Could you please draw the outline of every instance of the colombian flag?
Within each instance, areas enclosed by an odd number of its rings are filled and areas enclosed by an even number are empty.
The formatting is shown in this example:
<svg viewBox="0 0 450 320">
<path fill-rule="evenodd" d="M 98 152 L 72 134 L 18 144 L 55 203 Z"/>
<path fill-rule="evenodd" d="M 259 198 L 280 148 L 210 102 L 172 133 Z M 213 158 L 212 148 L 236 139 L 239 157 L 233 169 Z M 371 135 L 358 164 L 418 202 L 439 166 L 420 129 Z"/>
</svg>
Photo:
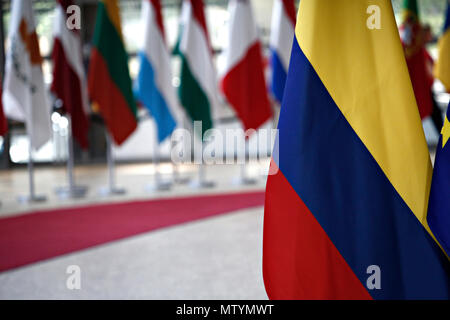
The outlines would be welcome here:
<svg viewBox="0 0 450 320">
<path fill-rule="evenodd" d="M 446 17 L 442 35 L 439 41 L 439 58 L 436 63 L 435 68 L 435 74 L 438 79 L 443 83 L 448 93 L 450 93 L 450 0 L 447 6 Z"/>
<path fill-rule="evenodd" d="M 427 220 L 432 231 L 446 252 L 449 257 L 450 255 L 450 171 L 450 105 L 449 105 L 442 130 L 440 140 L 437 147 L 436 154 L 435 164 L 429 202 L 429 208 Z"/>
<path fill-rule="evenodd" d="M 94 35 L 89 71 L 89 82 L 88 84 L 89 94 L 93 102 L 100 112 L 112 137 L 117 145 L 122 144 L 131 134 L 137 128 L 137 106 L 133 96 L 132 87 L 128 66 L 128 58 L 122 38 L 120 16 L 117 0 L 103 0 L 99 2 L 97 10 L 97 17 Z"/>
<path fill-rule="evenodd" d="M 281 109 L 277 138 L 266 193 L 263 250 L 263 274 L 268 297 L 274 299 L 449 299 L 449 261 L 425 225 L 431 176 L 431 163 L 390 0 L 371 1 L 367 0 L 301 0 L 284 97 Z M 379 12 L 380 29 L 370 29 L 368 21 L 372 15 L 368 12 Z M 379 286 L 369 286 L 374 268 L 379 270 Z"/>
</svg>

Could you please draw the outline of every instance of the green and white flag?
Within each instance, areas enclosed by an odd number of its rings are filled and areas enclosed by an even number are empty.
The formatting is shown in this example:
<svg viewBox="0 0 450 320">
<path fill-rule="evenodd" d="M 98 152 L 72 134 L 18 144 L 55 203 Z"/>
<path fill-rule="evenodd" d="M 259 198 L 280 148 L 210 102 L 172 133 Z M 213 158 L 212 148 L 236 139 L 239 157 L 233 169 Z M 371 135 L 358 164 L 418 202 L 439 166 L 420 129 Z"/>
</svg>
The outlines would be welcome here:
<svg viewBox="0 0 450 320">
<path fill-rule="evenodd" d="M 202 121 L 202 134 L 207 130 L 213 127 L 213 112 L 218 106 L 218 95 L 216 74 L 213 62 L 212 49 L 209 40 L 204 11 L 203 0 L 183 0 L 181 19 L 181 30 L 179 42 L 175 51 L 180 55 L 182 63 L 181 68 L 179 94 L 181 103 L 192 121 Z"/>
</svg>

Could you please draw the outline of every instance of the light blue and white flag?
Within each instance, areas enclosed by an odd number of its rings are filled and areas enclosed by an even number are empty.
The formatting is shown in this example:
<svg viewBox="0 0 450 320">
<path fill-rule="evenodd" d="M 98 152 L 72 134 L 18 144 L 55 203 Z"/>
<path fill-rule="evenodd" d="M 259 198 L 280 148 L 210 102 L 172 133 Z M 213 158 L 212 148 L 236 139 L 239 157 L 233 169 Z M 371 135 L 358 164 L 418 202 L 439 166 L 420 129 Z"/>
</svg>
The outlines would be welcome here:
<svg viewBox="0 0 450 320">
<path fill-rule="evenodd" d="M 179 104 L 176 95 L 175 90 L 172 84 L 172 75 L 170 63 L 170 54 L 165 42 L 165 35 L 162 17 L 160 0 L 143 0 L 142 5 L 142 18 L 145 36 L 142 48 L 139 53 L 140 67 L 139 73 L 135 83 L 135 93 L 137 100 L 141 102 L 149 111 L 151 115 L 155 120 L 157 126 L 158 140 L 160 143 L 172 134 L 177 125 Z"/>
</svg>

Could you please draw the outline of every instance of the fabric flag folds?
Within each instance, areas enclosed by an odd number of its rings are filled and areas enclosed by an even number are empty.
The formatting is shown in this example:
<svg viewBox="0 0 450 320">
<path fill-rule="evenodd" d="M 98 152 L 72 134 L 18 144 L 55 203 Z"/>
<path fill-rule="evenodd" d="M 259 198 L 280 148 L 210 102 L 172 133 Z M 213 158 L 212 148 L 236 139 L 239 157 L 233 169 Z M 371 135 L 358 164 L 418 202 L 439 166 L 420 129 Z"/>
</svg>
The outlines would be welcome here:
<svg viewBox="0 0 450 320">
<path fill-rule="evenodd" d="M 289 62 L 294 35 L 296 15 L 295 9 L 294 0 L 275 0 L 272 15 L 270 42 L 271 60 L 272 73 L 271 78 L 271 93 L 278 103 L 282 102 L 285 85 L 289 64 Z"/>
<path fill-rule="evenodd" d="M 444 125 L 442 129 L 440 139 L 437 147 L 434 170 L 430 194 L 428 215 L 427 218 L 429 225 L 431 229 L 448 256 L 450 256 L 450 201 L 449 199 L 450 185 L 450 105 L 449 104 L 444 122 Z"/>
<path fill-rule="evenodd" d="M 260 42 L 258 38 L 256 25 L 254 19 L 251 5 L 248 0 L 230 0 L 229 5 L 230 20 L 229 39 L 229 43 L 225 54 L 226 60 L 226 68 L 221 83 L 222 91 L 242 122 L 245 130 L 258 128 L 272 117 L 272 113 L 267 91 L 264 73 L 263 61 Z"/>
<path fill-rule="evenodd" d="M 443 34 L 439 40 L 439 57 L 436 63 L 435 68 L 435 76 L 445 85 L 446 91 L 450 93 L 450 1 L 448 2 L 445 21 L 443 30 Z"/>
<path fill-rule="evenodd" d="M 202 135 L 207 130 L 213 127 L 213 120 L 214 110 L 218 108 L 218 98 L 216 72 L 213 63 L 212 50 L 209 39 L 204 10 L 203 0 L 183 0 L 181 16 L 181 30 L 179 42 L 176 51 L 181 56 L 181 67 L 179 93 L 180 101 L 186 112 L 192 121 L 202 121 Z"/>
<path fill-rule="evenodd" d="M 82 55 L 81 41 L 79 31 L 75 29 L 71 30 L 67 27 L 67 8 L 74 3 L 70 0 L 58 0 L 55 12 L 54 37 L 54 42 L 52 54 L 53 66 L 53 79 L 51 87 L 51 91 L 63 102 L 63 110 L 71 116 L 71 123 L 73 135 L 83 149 L 88 149 L 88 136 L 89 122 L 88 118 L 89 106 L 87 91 L 87 86 Z"/>
<path fill-rule="evenodd" d="M 121 145 L 133 132 L 137 126 L 137 106 L 133 96 L 132 87 L 128 66 L 128 58 L 123 41 L 122 36 L 119 9 L 117 0 L 103 0 L 98 2 L 97 15 L 89 71 L 88 86 L 89 94 L 91 99 L 100 112 L 112 137 L 117 145 Z"/>
<path fill-rule="evenodd" d="M 431 172 L 431 163 L 390 0 L 377 1 L 380 11 L 381 29 L 368 29 L 367 24 L 368 14 L 363 14 L 373 2 L 369 0 L 343 0 L 337 1 L 301 0 L 298 15 L 295 36 L 280 117 L 271 173 L 268 179 L 265 204 L 263 251 L 263 274 L 268 297 L 274 299 L 449 299 L 449 263 L 444 252 L 432 236 L 426 222 Z"/>
<path fill-rule="evenodd" d="M 12 4 L 9 33 L 8 38 L 9 46 L 6 55 L 4 85 L 2 97 L 5 115 L 10 119 L 18 121 L 25 122 L 32 147 L 37 150 L 51 138 L 50 111 L 50 106 L 44 83 L 41 65 L 42 64 L 32 5 L 32 1 L 13 0 Z"/>
<path fill-rule="evenodd" d="M 177 124 L 175 117 L 177 105 L 177 100 L 174 87 L 172 85 L 172 77 L 169 52 L 165 42 L 165 35 L 160 0 L 143 0 L 142 5 L 142 20 L 144 27 L 144 44 L 142 49 L 139 54 L 140 66 L 139 74 L 135 83 L 135 94 L 138 100 L 142 102 L 154 118 L 157 126 L 158 141 L 161 142 L 171 135 Z"/>
<path fill-rule="evenodd" d="M 400 27 L 400 32 L 410 77 L 421 117 L 423 119 L 426 117 L 431 115 L 433 108 L 432 101 L 431 82 L 424 80 L 429 78 L 428 75 L 426 63 L 426 55 L 427 57 L 422 29 L 420 22 L 418 8 L 416 0 L 404 0 L 403 15 L 403 21 Z"/>
</svg>

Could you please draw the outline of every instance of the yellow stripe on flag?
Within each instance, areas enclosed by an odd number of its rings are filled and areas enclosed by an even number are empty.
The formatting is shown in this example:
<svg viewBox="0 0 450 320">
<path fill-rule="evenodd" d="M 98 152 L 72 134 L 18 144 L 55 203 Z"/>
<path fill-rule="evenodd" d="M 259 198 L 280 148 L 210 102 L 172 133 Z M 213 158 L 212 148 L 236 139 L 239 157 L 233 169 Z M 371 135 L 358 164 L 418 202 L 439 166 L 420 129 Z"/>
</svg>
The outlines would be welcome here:
<svg viewBox="0 0 450 320">
<path fill-rule="evenodd" d="M 119 9 L 117 0 L 101 0 L 104 4 L 108 14 L 108 16 L 111 22 L 115 27 L 120 37 L 122 37 L 121 22 L 120 15 L 120 11 Z"/>
<path fill-rule="evenodd" d="M 431 163 L 421 122 L 391 5 L 389 0 L 372 1 L 366 0 L 320 0 L 308 1 L 300 1 L 300 7 L 296 30 L 296 36 L 300 46 L 344 116 L 375 159 L 393 186 L 419 220 L 427 229 L 426 216 L 431 176 Z M 370 15 L 366 13 L 369 6 L 375 4 L 379 7 L 381 29 L 368 29 L 366 22 Z M 311 27 L 315 32 L 307 32 Z"/>
<path fill-rule="evenodd" d="M 450 29 L 448 29 L 439 40 L 439 58 L 436 62 L 435 69 L 435 76 L 442 82 L 446 89 L 446 91 L 450 93 Z"/>
</svg>

